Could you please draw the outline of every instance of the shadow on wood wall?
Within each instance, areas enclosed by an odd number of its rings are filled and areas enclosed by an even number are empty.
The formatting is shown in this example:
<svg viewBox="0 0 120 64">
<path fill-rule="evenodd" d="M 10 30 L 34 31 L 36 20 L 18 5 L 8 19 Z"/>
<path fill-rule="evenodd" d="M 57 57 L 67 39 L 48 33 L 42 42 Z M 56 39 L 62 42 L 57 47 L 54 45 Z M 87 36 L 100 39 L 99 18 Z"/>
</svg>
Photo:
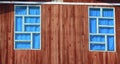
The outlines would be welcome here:
<svg viewBox="0 0 120 64">
<path fill-rule="evenodd" d="M 5 4 L 0 4 L 0 14 L 6 14 L 7 13 L 15 11 L 13 10 L 15 9 L 10 9 L 13 8 L 13 5 Z"/>
</svg>

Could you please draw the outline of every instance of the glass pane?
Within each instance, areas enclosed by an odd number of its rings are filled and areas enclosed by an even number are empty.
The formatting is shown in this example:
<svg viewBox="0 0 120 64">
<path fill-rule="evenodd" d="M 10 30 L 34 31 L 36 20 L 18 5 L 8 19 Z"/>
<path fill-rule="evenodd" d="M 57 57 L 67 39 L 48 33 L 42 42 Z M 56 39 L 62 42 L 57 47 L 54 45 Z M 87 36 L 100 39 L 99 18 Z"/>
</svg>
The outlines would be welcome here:
<svg viewBox="0 0 120 64">
<path fill-rule="evenodd" d="M 105 51 L 105 45 L 103 44 L 90 44 L 90 50 L 103 51 Z"/>
<path fill-rule="evenodd" d="M 32 6 L 30 6 L 29 9 L 29 14 L 32 15 L 40 15 L 40 7 Z"/>
<path fill-rule="evenodd" d="M 105 18 L 101 19 L 103 18 L 99 19 L 99 25 L 108 25 L 113 26 L 114 24 L 114 23 L 113 19 L 103 19 Z"/>
<path fill-rule="evenodd" d="M 25 17 L 25 23 L 40 23 L 40 17 Z"/>
<path fill-rule="evenodd" d="M 90 42 L 105 42 L 105 36 L 97 35 L 91 35 L 90 38 Z"/>
<path fill-rule="evenodd" d="M 15 39 L 18 40 L 30 40 L 30 36 L 31 38 L 30 34 L 24 34 L 20 33 L 22 34 L 15 34 Z"/>
<path fill-rule="evenodd" d="M 28 32 L 40 32 L 40 26 L 38 25 L 25 25 L 25 31 Z"/>
<path fill-rule="evenodd" d="M 114 51 L 114 36 L 109 36 L 107 37 L 108 45 L 108 50 L 110 51 Z"/>
<path fill-rule="evenodd" d="M 30 49 L 30 42 L 15 42 L 15 48 L 18 49 Z"/>
<path fill-rule="evenodd" d="M 33 34 L 33 49 L 39 49 L 40 47 L 40 34 Z"/>
<path fill-rule="evenodd" d="M 17 15 L 26 15 L 27 13 L 27 7 L 25 6 L 16 6 L 15 13 Z"/>
<path fill-rule="evenodd" d="M 16 17 L 15 26 L 15 31 L 22 31 L 22 17 Z"/>
<path fill-rule="evenodd" d="M 114 28 L 106 27 L 100 27 L 99 29 L 99 33 L 108 34 L 114 34 Z"/>
<path fill-rule="evenodd" d="M 100 8 L 90 8 L 89 14 L 90 16 L 94 16 L 99 17 L 100 15 Z"/>
<path fill-rule="evenodd" d="M 96 18 L 90 18 L 90 22 L 89 20 L 90 24 L 90 33 L 96 33 L 97 31 L 97 25 Z"/>
<path fill-rule="evenodd" d="M 103 14 L 102 12 L 103 17 L 113 17 L 114 16 L 113 9 L 103 9 Z"/>
</svg>

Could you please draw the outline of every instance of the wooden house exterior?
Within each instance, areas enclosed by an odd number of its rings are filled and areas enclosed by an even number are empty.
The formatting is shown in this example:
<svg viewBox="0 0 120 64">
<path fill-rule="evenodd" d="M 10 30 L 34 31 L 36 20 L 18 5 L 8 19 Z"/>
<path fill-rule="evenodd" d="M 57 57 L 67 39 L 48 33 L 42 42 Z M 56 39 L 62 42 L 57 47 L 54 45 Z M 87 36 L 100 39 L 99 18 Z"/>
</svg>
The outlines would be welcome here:
<svg viewBox="0 0 120 64">
<path fill-rule="evenodd" d="M 62 4 L 39 4 L 41 7 L 41 49 L 39 50 L 15 50 L 14 47 L 14 5 L 18 5 L 16 4 L 0 4 L 0 64 L 120 64 L 120 38 L 119 40 L 120 34 L 120 7 L 118 6 L 93 5 L 74 5 L 66 4 L 68 5 Z M 116 46 L 116 51 L 114 52 L 108 52 L 90 51 L 89 48 L 89 19 L 88 21 L 89 15 L 88 10 L 90 6 L 97 7 L 111 7 L 115 9 L 115 30 L 116 38 L 115 36 L 116 42 L 115 41 Z M 120 1 L 118 0 L 63 0 L 63 2 L 83 2 L 92 3 L 90 2 L 97 3 L 117 3 L 115 2 L 119 3 Z M 50 0 L 45 0 L 45 2 L 50 2 Z M 30 1 L 34 1 L 38 2 L 38 0 L 32 0 Z M 28 4 L 23 4 L 26 5 Z"/>
</svg>

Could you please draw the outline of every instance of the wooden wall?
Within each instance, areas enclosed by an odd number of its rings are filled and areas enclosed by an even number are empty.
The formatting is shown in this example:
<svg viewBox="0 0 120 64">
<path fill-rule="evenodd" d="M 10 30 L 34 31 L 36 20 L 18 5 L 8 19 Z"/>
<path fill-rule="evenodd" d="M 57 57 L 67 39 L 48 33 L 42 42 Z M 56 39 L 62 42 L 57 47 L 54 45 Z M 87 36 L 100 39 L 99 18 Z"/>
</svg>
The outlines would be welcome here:
<svg viewBox="0 0 120 64">
<path fill-rule="evenodd" d="M 120 0 L 3 0 L 6 1 L 33 1 L 42 2 L 40 1 L 44 2 L 53 1 L 57 1 L 70 2 L 98 2 L 111 3 L 120 3 Z M 2 0 L 0 0 L 0 1 L 4 1 Z"/>
<path fill-rule="evenodd" d="M 116 35 L 117 41 L 116 39 L 117 51 L 115 52 L 90 52 L 88 48 L 88 10 L 88 6 L 82 6 L 64 5 L 41 5 L 42 9 L 42 25 L 41 23 L 42 29 L 42 49 L 40 50 L 15 50 L 13 49 L 14 45 L 14 38 L 13 40 L 14 32 L 14 6 L 12 5 L 0 5 L 0 64 L 120 64 L 120 38 L 120 17 L 120 7 L 115 7 L 116 19 Z"/>
</svg>

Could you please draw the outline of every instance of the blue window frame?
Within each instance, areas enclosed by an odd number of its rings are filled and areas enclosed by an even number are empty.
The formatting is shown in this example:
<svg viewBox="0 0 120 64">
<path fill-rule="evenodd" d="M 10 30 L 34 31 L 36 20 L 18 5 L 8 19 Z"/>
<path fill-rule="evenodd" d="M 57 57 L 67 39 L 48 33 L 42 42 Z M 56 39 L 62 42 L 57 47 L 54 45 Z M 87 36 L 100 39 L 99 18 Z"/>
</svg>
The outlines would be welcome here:
<svg viewBox="0 0 120 64">
<path fill-rule="evenodd" d="M 89 50 L 92 51 L 111 51 L 109 52 L 114 51 L 116 51 L 116 45 L 115 42 L 116 44 L 115 36 L 116 38 L 115 33 L 115 9 L 110 7 L 111 8 L 103 7 L 89 7 L 89 13 L 88 11 L 89 15 Z"/>
<path fill-rule="evenodd" d="M 41 8 L 39 5 L 15 5 L 14 10 L 15 10 L 14 17 L 15 18 L 14 23 L 14 47 L 15 49 L 30 50 L 37 50 L 41 49 L 41 10 L 40 12 Z"/>
</svg>

